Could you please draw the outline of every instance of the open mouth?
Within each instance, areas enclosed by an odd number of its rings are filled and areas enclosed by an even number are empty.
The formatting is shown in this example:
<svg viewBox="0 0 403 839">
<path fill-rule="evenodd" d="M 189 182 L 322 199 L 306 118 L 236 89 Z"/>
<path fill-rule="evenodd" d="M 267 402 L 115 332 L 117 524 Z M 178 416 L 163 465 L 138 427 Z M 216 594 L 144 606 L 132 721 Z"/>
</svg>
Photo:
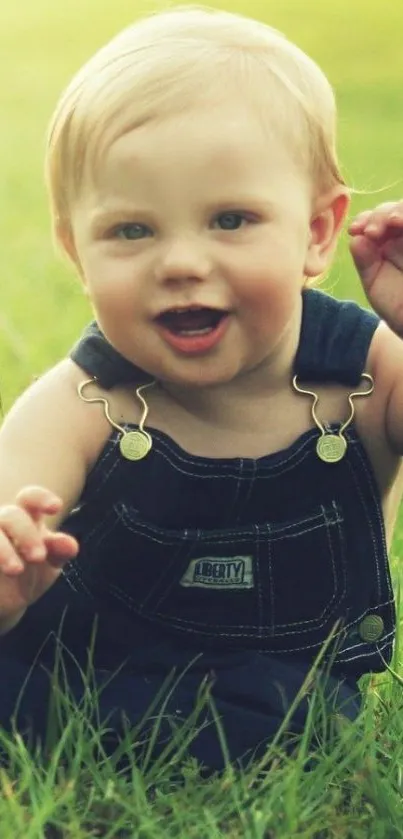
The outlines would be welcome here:
<svg viewBox="0 0 403 839">
<path fill-rule="evenodd" d="M 157 317 L 157 322 L 170 332 L 176 335 L 190 336 L 204 335 L 216 330 L 222 320 L 227 317 L 228 313 L 227 311 L 215 309 L 207 307 L 190 307 L 187 309 L 171 309 L 164 312 Z"/>
<path fill-rule="evenodd" d="M 230 319 L 230 312 L 203 306 L 191 306 L 187 308 L 173 308 L 161 313 L 156 319 L 163 338 L 172 349 L 183 356 L 197 356 L 210 352 L 219 346 L 227 330 Z"/>
</svg>

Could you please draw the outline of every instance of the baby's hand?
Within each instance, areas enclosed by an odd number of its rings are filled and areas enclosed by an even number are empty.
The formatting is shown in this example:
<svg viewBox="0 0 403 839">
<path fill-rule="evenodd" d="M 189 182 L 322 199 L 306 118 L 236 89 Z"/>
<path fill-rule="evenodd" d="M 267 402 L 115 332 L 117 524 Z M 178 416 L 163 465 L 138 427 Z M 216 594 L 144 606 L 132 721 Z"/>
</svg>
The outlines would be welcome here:
<svg viewBox="0 0 403 839">
<path fill-rule="evenodd" d="M 49 530 L 44 517 L 58 514 L 63 502 L 57 496 L 41 487 L 27 487 L 18 494 L 14 503 L 0 508 L 0 627 L 2 619 L 23 610 L 37 599 L 49 588 L 59 575 L 63 565 L 77 554 L 78 545 L 75 539 L 67 534 Z"/>
<path fill-rule="evenodd" d="M 385 320 L 394 332 L 403 337 L 403 201 L 381 204 L 373 210 L 366 211 L 359 214 L 350 225 L 348 231 L 351 237 L 350 249 L 368 299 L 374 309 L 381 318 Z"/>
</svg>

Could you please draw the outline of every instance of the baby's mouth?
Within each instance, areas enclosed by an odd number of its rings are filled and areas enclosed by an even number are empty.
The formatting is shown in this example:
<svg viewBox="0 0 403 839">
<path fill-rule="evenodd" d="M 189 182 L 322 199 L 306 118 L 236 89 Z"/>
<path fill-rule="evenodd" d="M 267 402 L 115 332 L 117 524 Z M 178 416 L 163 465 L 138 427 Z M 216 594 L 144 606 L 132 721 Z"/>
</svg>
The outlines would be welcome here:
<svg viewBox="0 0 403 839">
<path fill-rule="evenodd" d="M 157 322 L 174 334 L 179 335 L 200 335 L 207 334 L 216 329 L 222 320 L 229 315 L 227 311 L 215 309 L 208 307 L 190 307 L 178 309 L 173 308 L 162 313 L 156 318 Z"/>
</svg>

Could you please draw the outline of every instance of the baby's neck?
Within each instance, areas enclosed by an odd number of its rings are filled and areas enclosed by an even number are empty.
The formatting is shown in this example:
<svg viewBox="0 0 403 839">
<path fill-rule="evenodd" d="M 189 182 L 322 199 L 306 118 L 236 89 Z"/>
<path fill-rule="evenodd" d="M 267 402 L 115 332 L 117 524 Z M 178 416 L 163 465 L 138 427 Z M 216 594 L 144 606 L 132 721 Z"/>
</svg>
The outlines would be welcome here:
<svg viewBox="0 0 403 839">
<path fill-rule="evenodd" d="M 221 426 L 243 427 L 252 406 L 274 400 L 291 387 L 294 360 L 299 341 L 299 323 L 298 329 L 287 335 L 271 357 L 250 371 L 246 371 L 229 382 L 212 386 L 196 387 L 181 386 L 167 382 L 159 384 L 170 399 L 174 400 L 183 410 L 201 420 L 212 424 L 217 428 Z"/>
</svg>

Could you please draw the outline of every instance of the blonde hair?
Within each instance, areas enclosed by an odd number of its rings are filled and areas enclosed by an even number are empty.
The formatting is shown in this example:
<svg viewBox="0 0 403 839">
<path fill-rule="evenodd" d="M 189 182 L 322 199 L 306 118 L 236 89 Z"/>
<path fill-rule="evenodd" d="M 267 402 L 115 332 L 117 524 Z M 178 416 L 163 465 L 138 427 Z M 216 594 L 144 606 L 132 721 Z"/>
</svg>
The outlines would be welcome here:
<svg viewBox="0 0 403 839">
<path fill-rule="evenodd" d="M 338 183 L 344 183 L 338 164 L 335 143 L 335 103 L 332 89 L 326 77 L 316 63 L 278 31 L 260 22 L 235 14 L 207 8 L 188 6 L 169 10 L 138 21 L 121 32 L 95 54 L 73 78 L 60 99 L 50 124 L 46 163 L 46 173 L 53 215 L 56 222 L 68 225 L 72 205 L 79 194 L 87 164 L 94 168 L 105 150 L 116 139 L 128 131 L 149 121 L 180 112 L 198 103 L 205 105 L 223 98 L 230 87 L 236 85 L 238 100 L 257 104 L 261 118 L 279 126 L 292 143 L 294 152 L 307 166 L 316 188 L 325 190 Z"/>
</svg>

